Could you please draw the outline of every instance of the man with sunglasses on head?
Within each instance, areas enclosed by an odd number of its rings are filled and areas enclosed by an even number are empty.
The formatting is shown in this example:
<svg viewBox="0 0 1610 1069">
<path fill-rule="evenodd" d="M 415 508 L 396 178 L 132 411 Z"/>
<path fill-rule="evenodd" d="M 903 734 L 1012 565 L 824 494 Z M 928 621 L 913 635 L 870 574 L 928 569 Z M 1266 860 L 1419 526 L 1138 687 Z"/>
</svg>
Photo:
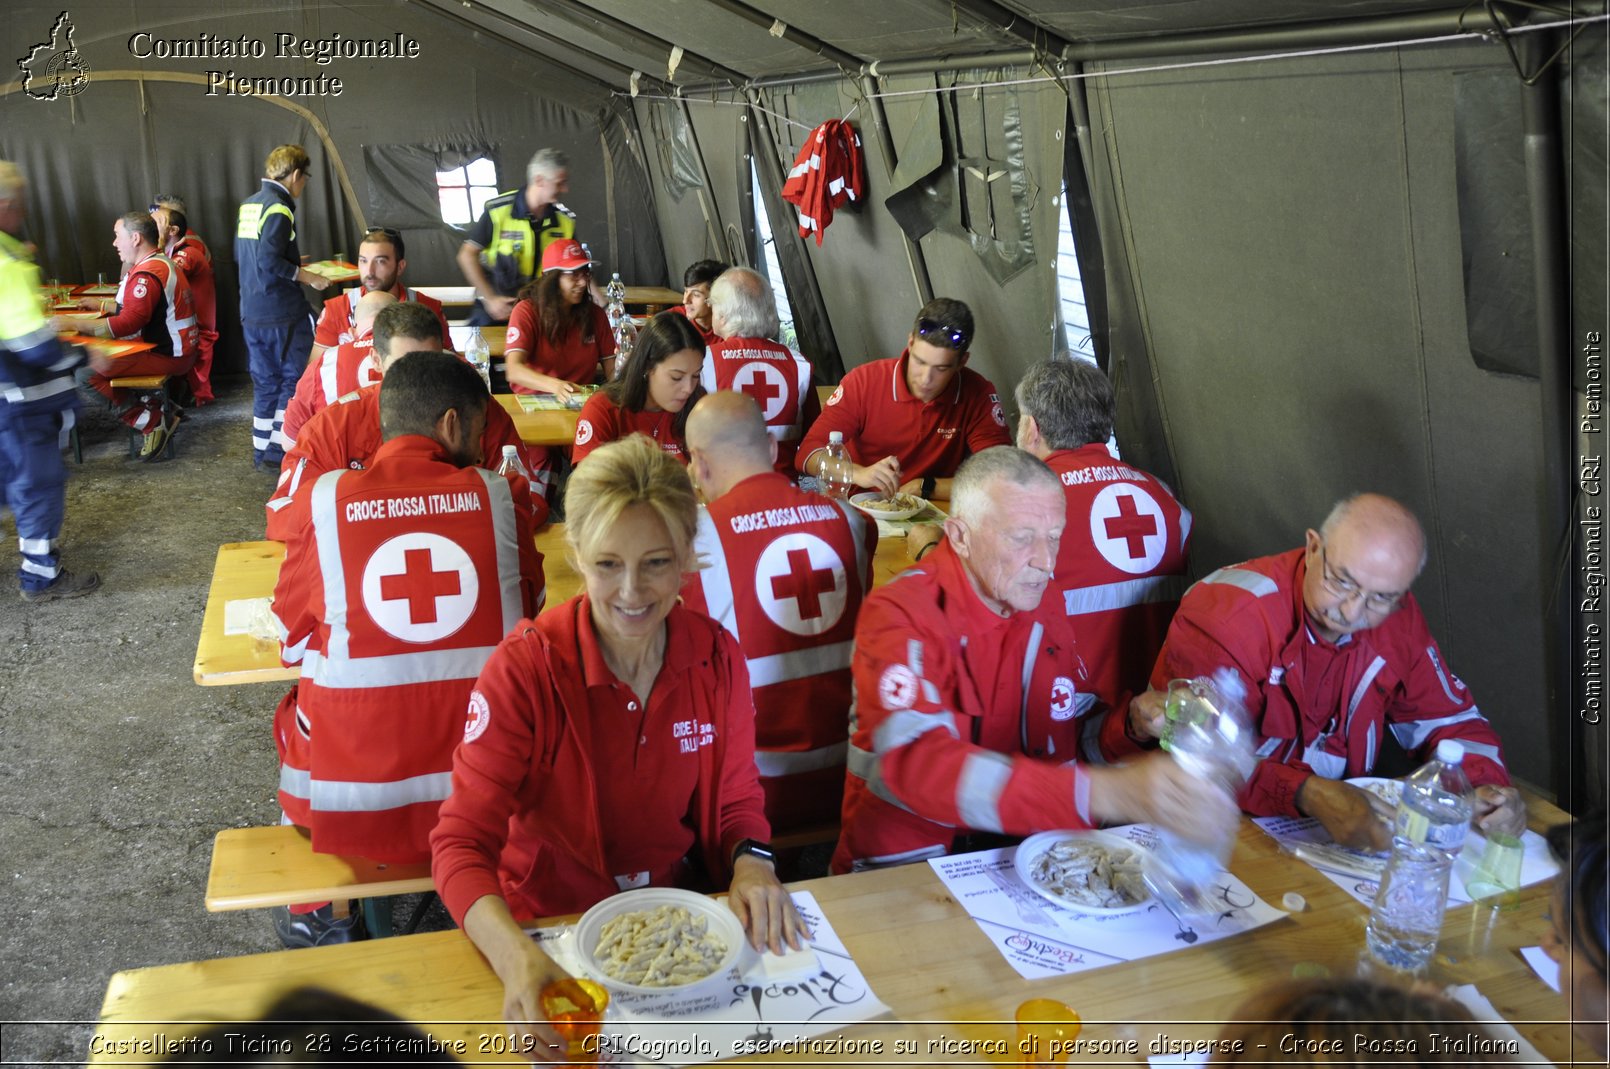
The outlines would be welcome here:
<svg viewBox="0 0 1610 1069">
<path fill-rule="evenodd" d="M 477 298 L 467 323 L 473 326 L 507 323 L 524 286 L 537 275 L 545 252 L 553 242 L 575 238 L 576 218 L 558 199 L 568 193 L 569 158 L 560 150 L 545 147 L 534 154 L 526 166 L 527 185 L 522 189 L 500 194 L 488 200 L 459 250 L 456 260 L 467 282 L 474 288 Z"/>
<path fill-rule="evenodd" d="M 1409 588 L 1426 564 L 1426 542 L 1420 523 L 1405 506 L 1383 495 L 1362 493 L 1341 500 L 1301 548 L 1214 571 L 1186 592 L 1151 677 L 1152 690 L 1131 702 L 1125 729 L 1132 743 L 1148 742 L 1162 730 L 1164 692 L 1171 680 L 1210 675 L 1222 667 L 1235 671 L 1245 687 L 1260 761 L 1239 797 L 1249 814 L 1316 817 L 1338 843 L 1382 851 L 1390 845 L 1393 807 L 1343 779 L 1372 774 L 1388 729 L 1402 748 L 1423 762 L 1445 738 L 1464 746 L 1464 770 L 1476 788 L 1474 822 L 1478 830 L 1518 833 L 1525 827 L 1525 808 L 1505 769 L 1499 738 L 1460 679 L 1447 667 Z"/>
<path fill-rule="evenodd" d="M 406 264 L 404 240 L 399 230 L 389 227 L 372 227 L 365 233 L 359 246 L 357 266 L 360 274 L 360 285 L 348 288 L 339 295 L 325 301 L 316 325 L 313 344 L 308 364 L 316 363 L 327 349 L 353 341 L 358 337 L 355 330 L 358 303 L 367 293 L 388 292 L 399 301 L 417 303 L 431 310 L 439 321 L 445 350 L 452 350 L 448 328 L 441 302 L 402 284 L 402 277 Z"/>
<path fill-rule="evenodd" d="M 958 299 L 934 298 L 920 310 L 905 351 L 899 357 L 869 362 L 849 372 L 805 435 L 798 450 L 800 473 L 819 477 L 831 431 L 841 431 L 854 465 L 855 485 L 890 495 L 902 492 L 949 499 L 950 479 L 965 458 L 995 445 L 1011 445 L 996 387 L 987 379 L 965 367 L 974 325 L 969 307 Z"/>
<path fill-rule="evenodd" d="M 198 327 L 197 359 L 185 376 L 197 408 L 212 403 L 215 399 L 210 377 L 215 343 L 218 339 L 215 286 L 211 253 L 206 244 L 189 227 L 186 204 L 178 195 L 158 194 L 148 209 L 159 230 L 159 244 L 165 253 L 180 269 L 190 286 Z"/>
</svg>

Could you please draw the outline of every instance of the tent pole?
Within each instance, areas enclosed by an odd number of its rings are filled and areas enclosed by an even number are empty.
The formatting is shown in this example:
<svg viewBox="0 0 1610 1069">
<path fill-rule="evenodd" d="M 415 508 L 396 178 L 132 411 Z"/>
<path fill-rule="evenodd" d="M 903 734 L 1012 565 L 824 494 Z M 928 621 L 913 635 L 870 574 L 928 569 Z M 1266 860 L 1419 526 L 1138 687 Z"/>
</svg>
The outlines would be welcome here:
<svg viewBox="0 0 1610 1069">
<path fill-rule="evenodd" d="M 1564 182 L 1561 167 L 1559 70 L 1521 86 L 1525 169 L 1534 257 L 1543 475 L 1539 505 L 1543 639 L 1545 654 L 1545 714 L 1552 726 L 1551 773 L 1562 807 L 1575 813 L 1585 797 L 1584 758 L 1576 739 L 1571 663 L 1572 613 L 1575 597 L 1574 571 L 1561 571 L 1562 563 L 1573 559 L 1574 527 L 1570 520 L 1574 471 L 1568 463 L 1573 441 L 1569 322 L 1565 234 Z M 1518 41 L 1525 66 L 1534 70 L 1558 43 L 1551 32 L 1526 34 Z"/>
</svg>

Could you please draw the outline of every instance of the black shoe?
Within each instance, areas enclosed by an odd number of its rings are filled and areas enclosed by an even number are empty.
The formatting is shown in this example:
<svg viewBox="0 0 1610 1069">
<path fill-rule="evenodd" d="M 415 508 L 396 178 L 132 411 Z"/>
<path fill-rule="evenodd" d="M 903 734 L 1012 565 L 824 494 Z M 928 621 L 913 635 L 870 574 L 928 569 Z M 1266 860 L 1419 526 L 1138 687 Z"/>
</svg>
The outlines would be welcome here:
<svg viewBox="0 0 1610 1069">
<path fill-rule="evenodd" d="M 19 594 L 26 603 L 43 602 L 73 598 L 88 594 L 98 589 L 102 582 L 97 572 L 74 573 L 63 568 L 51 583 L 45 587 L 36 590 L 22 589 Z"/>
<path fill-rule="evenodd" d="M 291 913 L 288 907 L 283 906 L 271 908 L 275 929 L 284 947 L 290 949 L 341 944 L 367 939 L 360 910 L 354 909 L 344 918 L 335 918 L 332 904 L 327 903 L 318 909 L 308 913 Z"/>
</svg>

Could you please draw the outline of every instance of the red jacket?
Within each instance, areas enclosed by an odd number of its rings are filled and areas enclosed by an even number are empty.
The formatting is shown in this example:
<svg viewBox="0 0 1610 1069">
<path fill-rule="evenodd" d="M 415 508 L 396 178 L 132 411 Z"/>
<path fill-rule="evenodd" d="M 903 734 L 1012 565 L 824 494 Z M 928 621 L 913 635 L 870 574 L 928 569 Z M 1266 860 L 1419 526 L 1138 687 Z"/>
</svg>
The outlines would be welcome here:
<svg viewBox="0 0 1610 1069">
<path fill-rule="evenodd" d="M 864 189 L 864 166 L 859 135 L 850 123 L 840 120 L 827 120 L 808 134 L 781 192 L 782 198 L 796 205 L 800 215 L 799 231 L 801 238 L 815 233 L 818 246 L 822 243 L 824 231 L 831 222 L 835 209 L 846 202 L 860 199 Z"/>
<path fill-rule="evenodd" d="M 324 302 L 315 327 L 315 344 L 329 348 L 353 340 L 356 300 L 366 294 L 366 289 L 360 285 L 351 287 Z M 452 341 L 440 301 L 411 288 L 397 285 L 391 291 L 400 302 L 415 302 L 431 310 L 438 320 L 444 350 L 453 351 Z"/>
<path fill-rule="evenodd" d="M 119 284 L 115 310 L 107 322 L 112 335 L 121 340 L 141 340 L 155 343 L 155 353 L 176 358 L 196 355 L 199 341 L 199 329 L 190 288 L 181 269 L 165 255 L 154 252 L 130 268 Z"/>
<path fill-rule="evenodd" d="M 1215 571 L 1191 588 L 1183 598 L 1152 676 L 1152 686 L 1163 690 L 1171 679 L 1208 675 L 1221 666 L 1235 670 L 1246 684 L 1248 709 L 1257 725 L 1260 761 L 1241 796 L 1242 809 L 1255 815 L 1297 815 L 1294 796 L 1311 773 L 1335 779 L 1371 774 L 1385 729 L 1408 751 L 1425 761 L 1442 738 L 1458 739 L 1466 748 L 1465 770 L 1473 784 L 1509 784 L 1498 736 L 1476 706 L 1466 686 L 1447 667 L 1412 594 L 1378 626 L 1352 634 L 1333 646 L 1310 631 L 1303 600 L 1304 550 L 1298 549 Z"/>
<path fill-rule="evenodd" d="M 378 384 L 382 376 L 373 352 L 373 337 L 366 336 L 326 349 L 306 368 L 298 382 L 295 393 L 285 412 L 282 433 L 287 447 L 294 447 L 301 428 L 309 419 L 344 395 Z"/>
<path fill-rule="evenodd" d="M 286 453 L 274 495 L 267 503 L 267 539 L 287 542 L 308 523 L 308 496 L 318 476 L 330 470 L 367 467 L 381 448 L 378 385 L 344 396 L 304 424 L 295 446 Z M 546 463 L 546 452 L 534 463 L 503 406 L 489 399 L 486 411 L 486 427 L 481 440 L 483 452 L 482 467 L 494 470 L 500 465 L 503 444 L 516 445 L 528 470 L 536 472 Z M 531 522 L 534 529 L 545 523 L 549 509 L 541 493 L 530 495 Z"/>
<path fill-rule="evenodd" d="M 619 777 L 600 782 L 591 760 L 594 733 L 607 730 L 598 708 L 620 684 L 602 663 L 585 594 L 518 626 L 492 655 L 472 693 L 463 739 L 453 761 L 452 792 L 431 835 L 434 880 L 444 903 L 460 926 L 468 909 L 484 895 L 502 895 L 516 918 L 526 919 L 582 910 L 621 889 L 604 860 L 606 832 L 599 817 L 601 793 L 653 789 Z M 720 887 L 730 882 L 730 853 L 743 838 L 767 839 L 770 835 L 754 765 L 754 722 L 747 675 L 736 643 L 708 618 L 677 606 L 666 619 L 667 650 L 648 705 L 694 728 L 680 738 L 643 738 L 644 745 L 704 744 L 682 747 L 682 758 L 698 762 L 697 788 L 678 808 L 646 807 L 638 825 L 609 827 L 608 838 L 654 839 L 682 821 L 694 828 L 706 870 Z"/>
<path fill-rule="evenodd" d="M 1032 614 L 995 615 L 977 596 L 958 556 L 945 541 L 920 564 L 868 596 L 856 626 L 854 658 L 855 710 L 840 841 L 831 866 L 836 873 L 945 855 L 958 832 L 977 831 L 1021 835 L 1049 829 L 1090 827 L 1087 778 L 1075 762 L 1081 730 L 1083 668 L 1066 619 L 1037 620 Z"/>
<path fill-rule="evenodd" d="M 899 459 L 902 480 L 926 477 L 951 477 L 967 456 L 997 445 L 1009 445 L 1004 413 L 993 383 L 964 366 L 958 372 L 951 387 L 933 401 L 923 403 L 911 393 L 905 377 L 906 353 L 900 357 L 870 362 L 850 370 L 811 425 L 798 449 L 799 464 L 804 464 L 815 450 L 826 447 L 831 430 L 842 430 L 849 453 L 855 462 L 867 467 L 892 454 Z"/>
<path fill-rule="evenodd" d="M 281 759 L 279 799 L 292 822 L 310 829 L 315 851 L 361 856 L 386 862 L 418 862 L 429 856 L 428 835 L 450 783 L 450 771 L 471 687 L 494 647 L 521 618 L 540 611 L 543 595 L 542 557 L 533 546 L 525 484 L 451 463 L 439 443 L 409 434 L 383 444 L 366 470 L 328 472 L 312 487 L 311 520 L 289 543 L 273 599 L 286 665 L 301 664 L 300 684 L 276 716 L 275 737 Z"/>
<path fill-rule="evenodd" d="M 747 394 L 758 403 L 770 434 L 777 443 L 776 471 L 791 476 L 795 471 L 796 451 L 805 430 L 820 416 L 821 406 L 814 387 L 812 366 L 801 354 L 784 345 L 764 338 L 735 337 L 713 341 L 701 370 L 701 382 L 706 393 L 730 389 Z"/>
<path fill-rule="evenodd" d="M 1113 458 L 1104 443 L 1092 443 L 1078 449 L 1053 452 L 1045 461 L 1061 479 L 1067 504 L 1067 519 L 1050 588 L 1046 592 L 1039 611 L 1068 617 L 1077 633 L 1081 654 L 1090 672 L 1089 689 L 1108 709 L 1119 710 L 1102 729 L 1101 750 L 1086 749 L 1086 760 L 1109 760 L 1136 747 L 1121 735 L 1129 696 L 1144 692 L 1174 611 L 1185 588 L 1191 516 L 1159 479 Z"/>
<path fill-rule="evenodd" d="M 216 331 L 216 292 L 211 254 L 204 242 L 192 231 L 188 231 L 177 241 L 169 254 L 170 258 L 181 270 L 189 285 L 198 325 L 202 331 Z"/>
<path fill-rule="evenodd" d="M 865 593 L 871 589 L 877 526 L 848 505 L 797 489 L 787 477 L 773 472 L 747 478 L 702 510 L 694 547 L 703 567 L 689 578 L 683 590 L 685 604 L 714 618 L 735 637 L 745 656 L 756 709 L 756 762 L 766 796 L 766 814 L 778 833 L 831 823 L 839 816 L 851 699 L 851 658 L 855 625 Z"/>
</svg>

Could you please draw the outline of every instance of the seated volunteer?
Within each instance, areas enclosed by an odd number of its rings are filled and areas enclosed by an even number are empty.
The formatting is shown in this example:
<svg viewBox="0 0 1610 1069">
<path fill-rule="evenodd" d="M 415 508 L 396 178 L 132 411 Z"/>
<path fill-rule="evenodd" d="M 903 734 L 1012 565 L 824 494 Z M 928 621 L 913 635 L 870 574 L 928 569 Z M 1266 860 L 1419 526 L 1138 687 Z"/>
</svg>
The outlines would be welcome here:
<svg viewBox="0 0 1610 1069">
<path fill-rule="evenodd" d="M 1440 740 L 1456 740 L 1465 748 L 1463 768 L 1476 789 L 1474 821 L 1479 831 L 1521 832 L 1526 808 L 1506 772 L 1499 737 L 1462 681 L 1449 669 L 1409 588 L 1426 564 L 1425 535 L 1413 513 L 1394 499 L 1364 492 L 1338 502 L 1318 531 L 1307 530 L 1304 547 L 1217 570 L 1193 586 L 1183 597 L 1153 671 L 1150 690 L 1130 703 L 1125 731 L 1133 740 L 1150 740 L 1162 730 L 1164 695 L 1171 679 L 1210 675 L 1220 667 L 1234 670 L 1243 684 L 1261 759 L 1240 795 L 1241 806 L 1252 816 L 1313 816 L 1340 844 L 1377 850 L 1390 847 L 1393 807 L 1345 779 L 1372 774 L 1387 733 L 1418 762 L 1428 761 Z"/>
<path fill-rule="evenodd" d="M 643 434 L 685 464 L 684 431 L 688 410 L 700 395 L 700 375 L 706 351 L 696 327 L 677 312 L 662 312 L 647 323 L 620 375 L 590 397 L 580 411 L 571 457 L 578 466 L 595 448 L 635 433 Z"/>
<path fill-rule="evenodd" d="M 516 922 L 584 910 L 623 889 L 653 885 L 729 891 L 728 901 L 756 947 L 800 946 L 804 926 L 774 872 L 754 759 L 754 712 L 743 654 L 719 624 L 678 604 L 684 574 L 696 566 L 692 552 L 697 506 L 687 471 L 648 439 L 637 435 L 601 448 L 571 475 L 566 491 L 566 541 L 586 591 L 515 628 L 492 655 L 476 684 L 453 765 L 452 790 L 431 836 L 433 876 L 443 902 L 504 983 L 504 1017 L 551 1041 L 536 999 L 543 984 L 566 975 Z"/>
<path fill-rule="evenodd" d="M 439 804 L 448 794 L 453 752 L 461 736 L 470 689 L 494 646 L 522 619 L 541 610 L 544 586 L 541 554 L 534 549 L 527 484 L 479 468 L 487 392 L 476 371 L 453 354 L 423 352 L 398 358 L 378 390 L 382 445 L 364 468 L 329 471 L 312 486 L 310 522 L 289 541 L 272 602 L 285 665 L 301 665 L 301 679 L 276 709 L 273 732 L 280 759 L 279 800 L 287 820 L 310 830 L 312 849 L 396 864 L 424 861 Z M 288 946 L 315 945 L 348 926 L 322 910 L 278 913 L 275 924 Z"/>
<path fill-rule="evenodd" d="M 216 290 L 211 253 L 204 241 L 190 228 L 184 201 L 173 194 L 158 194 L 148 209 L 158 229 L 159 243 L 165 253 L 183 272 L 190 287 L 198 324 L 198 356 L 186 378 L 195 405 L 200 408 L 216 400 L 210 379 L 214 348 L 218 338 L 216 308 Z"/>
<path fill-rule="evenodd" d="M 683 314 L 698 328 L 708 347 L 719 339 L 713 328 L 713 314 L 710 301 L 713 282 L 730 268 L 722 262 L 707 259 L 694 262 L 684 271 L 683 298 L 684 303 L 666 310 Z"/>
<path fill-rule="evenodd" d="M 345 395 L 378 383 L 381 377 L 373 346 L 373 323 L 380 311 L 398 300 L 389 292 L 378 290 L 363 295 L 355 306 L 350 339 L 330 348 L 322 349 L 303 373 L 291 402 L 287 407 L 282 427 L 282 435 L 287 449 L 294 447 L 302 426 L 314 415 Z"/>
<path fill-rule="evenodd" d="M 944 541 L 917 566 L 867 596 L 856 624 L 852 668 L 855 706 L 840 840 L 831 865 L 835 873 L 914 862 L 989 843 L 977 835 L 1020 836 L 1046 830 L 1148 820 L 1193 840 L 1216 843 L 1234 834 L 1237 817 L 1230 795 L 1159 754 L 1118 767 L 1092 767 L 1073 761 L 1083 729 L 1080 658 L 1067 617 L 1036 617 L 1035 610 L 1050 582 L 1067 510 L 1059 479 L 1041 460 L 1013 447 L 998 447 L 971 456 L 957 472 Z"/>
<path fill-rule="evenodd" d="M 110 385 L 113 378 L 155 375 L 182 376 L 192 368 L 198 355 L 199 329 L 188 281 L 179 267 L 160 251 L 157 225 L 148 213 L 135 211 L 121 216 L 114 224 L 114 247 L 126 269 L 114 300 L 85 299 L 84 305 L 100 304 L 111 315 L 106 320 L 56 320 L 57 327 L 90 335 L 154 343 L 154 349 L 119 357 L 107 357 L 91 352 L 88 365 L 78 369 L 76 381 L 104 397 L 123 423 L 143 435 L 141 460 L 161 460 L 179 423 L 179 408 L 171 405 L 166 413 L 157 393 L 144 394 Z"/>
<path fill-rule="evenodd" d="M 592 263 L 578 241 L 569 239 L 552 242 L 542 256 L 542 273 L 522 290 L 521 297 L 510 317 L 505 340 L 505 373 L 514 393 L 550 393 L 565 401 L 582 385 L 593 385 L 608 376 L 606 360 L 617 352 L 607 313 L 591 300 Z"/>
<path fill-rule="evenodd" d="M 349 288 L 324 302 L 315 326 L 314 339 L 309 362 L 314 363 L 328 349 L 352 340 L 359 336 L 356 326 L 359 302 L 366 294 L 387 292 L 399 301 L 420 303 L 434 312 L 439 322 L 446 350 L 452 350 L 448 326 L 441 303 L 436 299 L 403 284 L 402 278 L 406 265 L 404 240 L 398 230 L 386 226 L 368 229 L 360 242 L 357 263 L 361 285 Z"/>
<path fill-rule="evenodd" d="M 936 297 L 921 309 L 900 357 L 869 362 L 851 370 L 829 399 L 799 445 L 800 474 L 819 477 L 831 431 L 841 431 L 854 466 L 855 485 L 891 495 L 898 491 L 949 499 L 949 479 L 966 457 L 993 446 L 1011 444 L 995 385 L 966 367 L 974 326 L 972 312 L 962 301 Z"/>
<path fill-rule="evenodd" d="M 267 504 L 267 539 L 286 542 L 307 524 L 310 491 L 318 476 L 331 470 L 367 467 L 382 443 L 377 385 L 345 395 L 306 422 L 295 445 L 285 456 L 277 486 Z M 383 309 L 376 317 L 374 340 L 382 379 L 390 364 L 411 351 L 440 351 L 440 336 L 436 318 L 429 310 L 414 302 L 398 302 Z M 546 521 L 546 450 L 525 447 L 506 411 L 496 401 L 487 398 L 480 465 L 494 471 L 501 462 L 503 445 L 513 445 L 532 474 L 531 506 L 533 527 Z"/>
</svg>

